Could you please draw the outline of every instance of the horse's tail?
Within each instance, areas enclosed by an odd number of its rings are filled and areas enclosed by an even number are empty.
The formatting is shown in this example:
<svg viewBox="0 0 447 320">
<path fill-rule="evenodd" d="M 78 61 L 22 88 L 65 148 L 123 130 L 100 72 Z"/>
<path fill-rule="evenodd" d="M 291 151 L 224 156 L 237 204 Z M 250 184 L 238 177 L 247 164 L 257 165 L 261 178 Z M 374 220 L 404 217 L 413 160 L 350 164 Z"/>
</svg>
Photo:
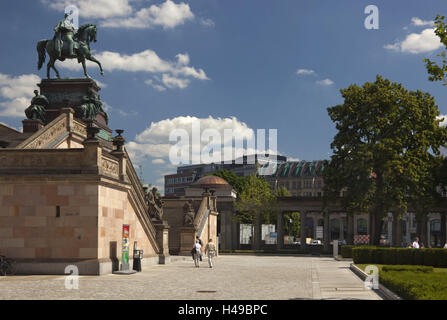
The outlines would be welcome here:
<svg viewBox="0 0 447 320">
<path fill-rule="evenodd" d="M 40 70 L 41 69 L 44 62 L 45 62 L 46 56 L 46 45 L 48 41 L 49 40 L 42 40 L 37 43 L 38 61 L 38 70 Z"/>
</svg>

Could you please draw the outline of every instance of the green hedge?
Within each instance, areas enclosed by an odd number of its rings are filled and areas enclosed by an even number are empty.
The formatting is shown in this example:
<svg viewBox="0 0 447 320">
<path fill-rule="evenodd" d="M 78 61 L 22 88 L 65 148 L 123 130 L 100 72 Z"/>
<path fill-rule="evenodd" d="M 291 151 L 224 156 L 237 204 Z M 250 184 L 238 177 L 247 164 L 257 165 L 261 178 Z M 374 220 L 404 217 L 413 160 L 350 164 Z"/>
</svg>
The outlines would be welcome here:
<svg viewBox="0 0 447 320">
<path fill-rule="evenodd" d="M 423 265 L 437 267 L 447 267 L 447 249 L 435 248 L 437 249 L 422 249 L 400 248 L 385 248 L 370 246 L 360 246 L 351 248 L 354 263 L 359 264 L 376 264 L 399 265 Z"/>
<path fill-rule="evenodd" d="M 386 265 L 388 266 L 383 266 L 381 270 L 385 272 L 392 271 L 406 271 L 417 272 L 430 273 L 434 271 L 434 268 L 431 266 L 423 266 L 403 265 Z"/>
<path fill-rule="evenodd" d="M 403 298 L 410 300 L 447 300 L 447 278 L 445 273 L 420 271 L 418 272 L 402 270 L 395 270 L 391 271 L 380 272 L 380 282 L 388 288 Z"/>
<path fill-rule="evenodd" d="M 344 258 L 352 258 L 352 248 L 355 246 L 351 245 L 345 245 L 341 246 L 341 256 Z"/>
</svg>

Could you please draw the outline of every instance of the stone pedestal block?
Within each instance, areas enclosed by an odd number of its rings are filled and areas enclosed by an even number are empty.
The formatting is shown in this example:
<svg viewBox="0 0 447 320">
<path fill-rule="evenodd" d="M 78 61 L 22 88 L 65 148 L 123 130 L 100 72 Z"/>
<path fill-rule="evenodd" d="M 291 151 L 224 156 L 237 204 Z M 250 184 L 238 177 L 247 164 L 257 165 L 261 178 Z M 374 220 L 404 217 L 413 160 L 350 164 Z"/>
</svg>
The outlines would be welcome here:
<svg viewBox="0 0 447 320">
<path fill-rule="evenodd" d="M 154 223 L 154 225 L 156 229 L 156 240 L 158 245 L 160 249 L 159 256 L 159 263 L 161 264 L 165 264 L 170 262 L 169 247 L 169 226 L 167 222 L 165 221 L 162 221 Z"/>
<path fill-rule="evenodd" d="M 190 255 L 194 244 L 195 243 L 196 231 L 194 227 L 181 227 L 180 230 L 180 255 Z"/>
<path fill-rule="evenodd" d="M 26 133 L 32 133 L 36 132 L 42 128 L 43 128 L 44 125 L 42 121 L 38 120 L 31 120 L 27 119 L 29 120 L 24 120 L 22 121 L 23 127 L 23 132 Z"/>
</svg>

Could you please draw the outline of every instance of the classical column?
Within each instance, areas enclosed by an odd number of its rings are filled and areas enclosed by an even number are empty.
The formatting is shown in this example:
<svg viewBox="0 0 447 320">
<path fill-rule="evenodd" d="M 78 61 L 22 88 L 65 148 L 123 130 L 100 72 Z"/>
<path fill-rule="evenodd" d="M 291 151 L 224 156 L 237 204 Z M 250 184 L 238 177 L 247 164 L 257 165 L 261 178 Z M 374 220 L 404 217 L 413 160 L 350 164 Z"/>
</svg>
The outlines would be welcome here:
<svg viewBox="0 0 447 320">
<path fill-rule="evenodd" d="M 347 213 L 347 225 L 348 223 L 347 230 L 347 238 L 346 240 L 348 245 L 352 245 L 353 244 L 354 228 L 354 218 L 353 213 Z"/>
<path fill-rule="evenodd" d="M 340 234 L 339 238 L 340 242 L 344 240 L 344 221 L 343 217 L 341 217 L 339 218 L 340 224 L 339 223 L 340 230 L 339 234 Z"/>
<path fill-rule="evenodd" d="M 446 242 L 446 228 L 447 230 L 446 221 L 447 211 L 446 213 L 445 211 L 440 213 L 441 217 L 441 247 L 444 247 Z"/>
<path fill-rule="evenodd" d="M 300 214 L 300 241 L 301 249 L 304 250 L 306 249 L 306 239 L 307 235 L 306 224 L 306 215 L 307 215 L 306 211 L 301 211 Z"/>
<path fill-rule="evenodd" d="M 393 246 L 398 247 L 400 247 L 402 242 L 402 220 L 400 216 L 399 212 L 393 212 L 392 229 L 392 241 Z"/>
<path fill-rule="evenodd" d="M 262 229 L 261 218 L 258 213 L 255 218 L 253 232 L 253 240 L 254 250 L 259 250 L 261 249 L 262 235 Z"/>
<path fill-rule="evenodd" d="M 329 227 L 330 215 L 329 211 L 324 211 L 323 215 L 324 217 L 323 236 L 324 247 L 325 251 L 328 251 L 330 247 L 330 231 Z"/>
<path fill-rule="evenodd" d="M 282 212 L 278 212 L 277 215 L 277 250 L 279 250 L 283 248 L 284 244 L 284 221 L 283 214 Z"/>
</svg>

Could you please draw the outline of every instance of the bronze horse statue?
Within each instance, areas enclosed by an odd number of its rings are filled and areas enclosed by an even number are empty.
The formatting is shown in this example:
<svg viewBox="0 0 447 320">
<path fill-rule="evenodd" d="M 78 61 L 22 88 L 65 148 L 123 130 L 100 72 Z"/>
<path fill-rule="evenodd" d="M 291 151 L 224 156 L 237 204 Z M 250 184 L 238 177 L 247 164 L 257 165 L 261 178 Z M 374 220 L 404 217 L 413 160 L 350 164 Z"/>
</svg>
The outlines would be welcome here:
<svg viewBox="0 0 447 320">
<path fill-rule="evenodd" d="M 85 77 L 90 78 L 86 70 L 86 59 L 91 61 L 97 63 L 100 69 L 101 75 L 105 75 L 100 62 L 96 58 L 92 56 L 90 48 L 90 42 L 96 42 L 97 27 L 93 24 L 85 24 L 79 28 L 74 37 L 75 45 L 74 54 L 69 55 L 65 43 L 60 53 L 55 48 L 55 39 L 51 40 L 42 40 L 37 43 L 37 50 L 39 59 L 38 62 L 38 70 L 40 70 L 46 58 L 46 51 L 50 58 L 50 59 L 47 65 L 47 78 L 50 79 L 50 68 L 52 68 L 56 73 L 57 78 L 60 78 L 59 72 L 55 67 L 55 62 L 58 60 L 63 61 L 66 59 L 78 59 L 78 63 L 82 63 Z"/>
</svg>

